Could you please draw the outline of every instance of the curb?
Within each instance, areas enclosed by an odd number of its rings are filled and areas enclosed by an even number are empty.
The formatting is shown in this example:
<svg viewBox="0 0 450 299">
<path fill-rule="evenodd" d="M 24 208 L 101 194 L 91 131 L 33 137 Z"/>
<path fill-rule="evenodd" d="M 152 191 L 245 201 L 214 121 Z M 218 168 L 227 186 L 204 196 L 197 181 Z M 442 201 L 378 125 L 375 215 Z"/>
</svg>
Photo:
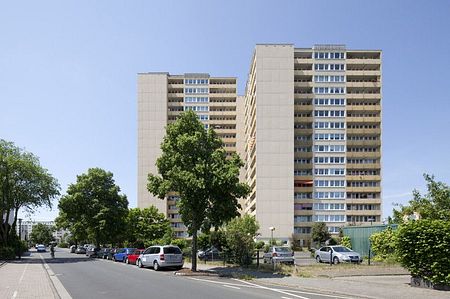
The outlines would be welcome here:
<svg viewBox="0 0 450 299">
<path fill-rule="evenodd" d="M 51 283 L 53 294 L 54 292 L 55 297 L 62 299 L 72 299 L 71 295 L 68 292 L 54 273 L 45 261 L 45 260 L 40 253 L 40 256 L 42 263 L 43 268 L 45 269 L 48 276 L 50 280 L 50 285 Z"/>
<path fill-rule="evenodd" d="M 0 263 L 0 268 L 4 266 L 7 262 L 3 260 L 1 260 Z"/>
</svg>

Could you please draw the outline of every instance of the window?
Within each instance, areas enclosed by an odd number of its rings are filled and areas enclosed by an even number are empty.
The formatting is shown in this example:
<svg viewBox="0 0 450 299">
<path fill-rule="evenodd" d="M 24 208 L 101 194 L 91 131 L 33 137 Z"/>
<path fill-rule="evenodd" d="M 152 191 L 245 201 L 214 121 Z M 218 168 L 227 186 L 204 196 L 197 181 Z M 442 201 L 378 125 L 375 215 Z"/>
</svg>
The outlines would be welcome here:
<svg viewBox="0 0 450 299">
<path fill-rule="evenodd" d="M 320 134 L 314 134 L 314 139 L 317 140 L 345 140 L 345 134 L 341 134 L 327 133 L 322 134 L 318 133 Z"/>
<path fill-rule="evenodd" d="M 326 83 L 327 82 L 345 82 L 345 76 L 335 76 L 319 75 L 315 75 L 314 78 L 314 82 Z"/>
<path fill-rule="evenodd" d="M 345 92 L 345 88 L 343 87 L 315 87 L 314 89 L 314 93 L 317 94 L 344 94 Z"/>
<path fill-rule="evenodd" d="M 188 94 L 205 94 L 209 93 L 209 88 L 185 88 L 185 93 Z"/>
<path fill-rule="evenodd" d="M 345 175 L 345 169 L 343 168 L 333 168 L 327 169 L 329 168 L 321 168 L 317 169 L 318 168 L 314 169 L 314 174 L 317 175 L 332 175 L 330 176 L 339 175 Z"/>
<path fill-rule="evenodd" d="M 314 100 L 314 104 L 317 105 L 329 105 L 340 106 L 344 106 L 345 104 L 345 99 L 337 98 L 338 99 L 331 98 L 333 99 L 323 99 L 315 98 Z"/>
<path fill-rule="evenodd" d="M 345 192 L 315 192 L 314 194 L 314 198 L 317 199 L 345 199 Z"/>
<path fill-rule="evenodd" d="M 317 187 L 345 187 L 345 180 L 315 180 L 314 182 L 314 186 Z"/>
<path fill-rule="evenodd" d="M 314 127 L 317 129 L 345 129 L 345 123 L 343 122 L 314 122 Z"/>
<path fill-rule="evenodd" d="M 314 152 L 345 152 L 345 146 L 343 145 L 315 145 L 314 148 Z"/>
<path fill-rule="evenodd" d="M 205 85 L 209 83 L 209 80 L 207 79 L 184 79 L 184 84 L 189 85 L 194 85 L 196 84 Z"/>
<path fill-rule="evenodd" d="M 343 203 L 314 203 L 314 210 L 345 210 L 345 204 Z"/>
<path fill-rule="evenodd" d="M 314 163 L 319 164 L 345 164 L 345 157 L 314 157 Z"/>
<path fill-rule="evenodd" d="M 209 98 L 207 97 L 184 97 L 184 102 L 187 103 L 207 103 L 209 102 Z"/>
<path fill-rule="evenodd" d="M 296 193 L 298 192 L 294 193 L 294 199 L 312 199 L 312 193 Z"/>
<path fill-rule="evenodd" d="M 294 215 L 294 222 L 312 222 L 312 216 L 308 215 L 310 216 L 305 216 L 301 215 L 303 216 L 296 215 L 295 217 Z"/>
<path fill-rule="evenodd" d="M 209 119 L 209 116 L 207 115 L 197 115 L 200 121 L 205 121 Z"/>
<path fill-rule="evenodd" d="M 317 59 L 345 59 L 345 52 L 314 52 L 314 58 Z"/>
<path fill-rule="evenodd" d="M 311 232 L 311 227 L 295 227 L 294 229 L 294 233 L 297 234 L 310 234 Z"/>
<path fill-rule="evenodd" d="M 318 71 L 344 71 L 345 69 L 345 65 L 343 64 L 314 64 L 314 69 Z"/>
<path fill-rule="evenodd" d="M 205 112 L 209 111 L 209 107 L 207 106 L 184 106 L 184 111 L 193 110 L 191 111 L 196 111 Z"/>
<path fill-rule="evenodd" d="M 314 221 L 319 222 L 345 222 L 345 215 L 315 215 L 314 217 Z"/>
<path fill-rule="evenodd" d="M 343 110 L 315 110 L 314 112 L 314 116 L 317 117 L 345 117 L 345 111 Z"/>
</svg>

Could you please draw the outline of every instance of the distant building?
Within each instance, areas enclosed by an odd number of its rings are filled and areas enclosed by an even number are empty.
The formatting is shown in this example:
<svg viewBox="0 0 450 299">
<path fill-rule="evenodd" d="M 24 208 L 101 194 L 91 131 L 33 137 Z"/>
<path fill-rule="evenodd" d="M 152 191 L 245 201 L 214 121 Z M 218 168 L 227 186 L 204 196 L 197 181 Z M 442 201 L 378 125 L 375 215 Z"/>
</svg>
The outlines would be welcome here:
<svg viewBox="0 0 450 299">
<path fill-rule="evenodd" d="M 20 232 L 21 239 L 26 241 L 29 240 L 34 226 L 38 224 L 43 224 L 49 227 L 55 228 L 56 229 L 55 222 L 53 221 L 23 221 L 21 227 L 21 234 Z M 55 241 L 59 243 L 63 238 L 67 237 L 70 233 L 66 230 L 55 230 L 52 235 L 55 240 Z M 17 229 L 17 233 L 19 236 L 19 225 L 17 222 L 16 231 Z"/>
</svg>

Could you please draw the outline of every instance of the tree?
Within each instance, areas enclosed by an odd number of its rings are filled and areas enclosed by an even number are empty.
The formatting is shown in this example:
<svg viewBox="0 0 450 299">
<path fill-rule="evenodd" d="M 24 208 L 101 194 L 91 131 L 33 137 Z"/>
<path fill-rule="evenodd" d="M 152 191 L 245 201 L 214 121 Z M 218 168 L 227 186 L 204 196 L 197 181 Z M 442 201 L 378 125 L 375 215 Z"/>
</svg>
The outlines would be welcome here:
<svg viewBox="0 0 450 299">
<path fill-rule="evenodd" d="M 41 223 L 37 223 L 39 224 L 34 225 L 32 231 L 30 235 L 30 240 L 31 240 L 33 244 L 49 244 L 52 240 L 53 242 L 53 236 L 52 234 L 54 230 L 53 228 Z"/>
<path fill-rule="evenodd" d="M 197 233 L 201 230 L 206 231 L 213 227 L 217 227 L 238 215 L 239 204 L 237 199 L 248 195 L 249 189 L 247 184 L 239 183 L 239 170 L 243 163 L 239 156 L 234 154 L 227 159 L 226 153 L 223 147 L 223 143 L 212 129 L 206 130 L 193 111 L 188 111 L 181 114 L 177 121 L 167 126 L 166 133 L 161 146 L 162 154 L 157 160 L 156 165 L 160 176 L 153 174 L 149 174 L 147 187 L 150 193 L 162 199 L 171 191 L 178 192 L 180 199 L 177 205 L 184 223 L 188 227 L 188 232 L 192 237 L 192 270 L 196 272 L 197 264 Z"/>
<path fill-rule="evenodd" d="M 413 199 L 409 201 L 409 205 L 405 206 L 399 204 L 400 210 L 393 209 L 394 219 L 394 223 L 402 223 L 405 216 L 408 217 L 414 215 L 423 219 L 428 219 L 450 221 L 450 187 L 446 184 L 442 182 L 436 182 L 433 175 L 424 174 L 424 177 L 427 184 L 427 193 L 423 195 L 417 190 L 413 190 Z"/>
<path fill-rule="evenodd" d="M 0 215 L 2 215 L 0 229 L 0 246 L 8 246 L 8 243 L 16 239 L 16 226 L 19 209 L 23 209 L 29 213 L 33 213 L 37 208 L 45 206 L 51 208 L 53 199 L 59 195 L 60 188 L 57 181 L 48 171 L 40 165 L 38 158 L 31 153 L 17 147 L 13 143 L 0 139 Z M 7 222 L 13 212 L 13 221 L 12 225 Z"/>
<path fill-rule="evenodd" d="M 254 238 L 256 237 L 257 232 L 259 228 L 259 225 L 254 216 L 244 215 L 243 217 L 239 217 L 235 218 L 228 223 L 225 228 L 225 232 L 227 243 L 228 250 L 234 255 L 233 257 L 235 261 L 240 264 L 249 264 L 249 258 L 252 257 L 255 246 Z"/>
<path fill-rule="evenodd" d="M 375 254 L 375 259 L 380 261 L 390 259 L 395 259 L 397 232 L 391 228 L 393 227 L 388 226 L 387 228 L 382 231 L 375 233 L 370 236 L 370 242 L 371 248 L 373 251 L 374 256 Z"/>
<path fill-rule="evenodd" d="M 67 194 L 62 197 L 58 205 L 60 212 L 57 220 L 58 226 L 69 229 L 76 240 L 82 240 L 88 239 L 94 241 L 98 247 L 102 243 L 115 243 L 119 241 L 123 234 L 126 223 L 126 218 L 128 214 L 128 202 L 125 195 L 119 194 L 120 190 L 119 186 L 115 185 L 112 173 L 99 168 L 91 168 L 84 174 L 77 176 L 77 182 L 68 186 Z"/>
<path fill-rule="evenodd" d="M 349 236 L 343 236 L 340 241 L 340 245 L 344 246 L 351 249 L 352 248 L 351 239 Z"/>
<path fill-rule="evenodd" d="M 323 222 L 317 222 L 313 224 L 312 229 L 312 240 L 319 243 L 319 246 L 327 240 L 330 239 L 331 236 L 325 223 Z"/>
<path fill-rule="evenodd" d="M 147 245 L 156 240 L 161 239 L 168 235 L 172 236 L 173 232 L 169 220 L 165 218 L 164 214 L 158 212 L 157 208 L 153 206 L 149 206 L 151 207 L 142 209 L 138 208 L 130 209 L 128 213 L 127 222 L 127 238 L 130 243 L 140 243 Z"/>
</svg>

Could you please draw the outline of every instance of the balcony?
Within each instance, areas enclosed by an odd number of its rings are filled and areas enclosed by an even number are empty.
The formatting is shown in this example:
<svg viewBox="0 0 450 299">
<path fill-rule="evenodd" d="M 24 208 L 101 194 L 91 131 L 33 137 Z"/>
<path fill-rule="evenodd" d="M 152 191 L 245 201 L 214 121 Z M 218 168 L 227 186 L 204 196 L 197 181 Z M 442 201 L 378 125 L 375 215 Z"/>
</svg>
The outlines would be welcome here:
<svg viewBox="0 0 450 299">
<path fill-rule="evenodd" d="M 353 122 L 356 123 L 380 123 L 381 121 L 381 117 L 358 117 L 348 116 L 346 119 L 348 124 L 349 123 Z"/>
<path fill-rule="evenodd" d="M 375 169 L 376 170 L 381 168 L 381 164 L 379 163 L 371 163 L 363 164 L 347 163 L 347 169 L 363 170 L 363 169 L 367 170 L 371 170 Z"/>
<path fill-rule="evenodd" d="M 381 146 L 381 140 L 347 140 L 347 146 Z"/>
<path fill-rule="evenodd" d="M 346 98 L 349 99 L 379 99 L 381 98 L 381 94 L 379 93 L 347 93 Z"/>
<path fill-rule="evenodd" d="M 347 70 L 346 73 L 346 75 L 351 76 L 377 76 L 381 75 L 381 70 Z"/>
<path fill-rule="evenodd" d="M 297 158 L 311 158 L 313 157 L 313 153 L 311 152 L 294 152 L 294 157 Z"/>
<path fill-rule="evenodd" d="M 314 119 L 312 118 L 314 117 L 294 117 L 295 124 L 296 123 L 312 123 Z"/>
<path fill-rule="evenodd" d="M 381 176 L 379 175 L 347 175 L 346 178 L 347 181 L 381 181 Z"/>
<path fill-rule="evenodd" d="M 372 65 L 377 65 L 381 64 L 381 60 L 380 58 L 374 59 L 376 58 L 349 58 L 347 59 L 346 60 L 346 64 L 354 64 L 359 65 L 363 64 Z"/>
<path fill-rule="evenodd" d="M 379 186 L 377 187 L 347 187 L 346 189 L 347 193 L 351 192 L 356 193 L 380 193 L 381 191 L 381 187 Z"/>
<path fill-rule="evenodd" d="M 355 105 L 347 104 L 346 109 L 348 111 L 381 111 L 381 105 Z"/>
<path fill-rule="evenodd" d="M 381 134 L 381 128 L 365 129 L 356 129 L 348 128 L 347 130 L 347 134 L 349 135 L 353 134 L 354 135 L 362 135 L 366 134 L 369 135 L 377 135 Z"/>
<path fill-rule="evenodd" d="M 381 152 L 347 152 L 346 155 L 347 158 L 363 158 L 376 159 L 381 157 Z"/>
<path fill-rule="evenodd" d="M 307 69 L 309 70 L 294 70 L 294 75 L 303 76 L 312 76 L 314 73 L 315 72 L 311 69 Z"/>
</svg>

